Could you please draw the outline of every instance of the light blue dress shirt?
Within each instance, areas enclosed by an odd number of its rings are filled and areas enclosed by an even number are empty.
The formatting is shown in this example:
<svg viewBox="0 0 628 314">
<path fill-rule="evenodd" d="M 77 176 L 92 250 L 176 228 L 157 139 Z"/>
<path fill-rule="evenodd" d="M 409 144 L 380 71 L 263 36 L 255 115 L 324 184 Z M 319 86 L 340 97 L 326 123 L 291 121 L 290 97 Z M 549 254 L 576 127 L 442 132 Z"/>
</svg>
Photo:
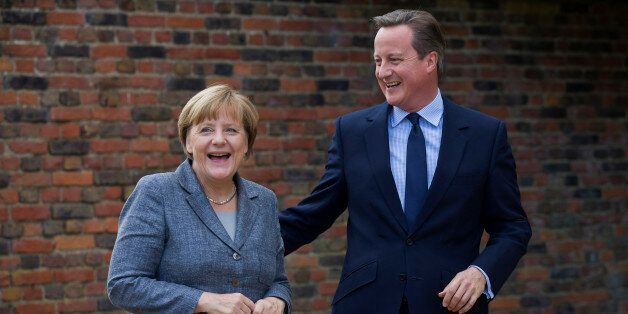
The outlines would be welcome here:
<svg viewBox="0 0 628 314">
<path fill-rule="evenodd" d="M 412 128 L 412 124 L 406 117 L 409 113 L 395 106 L 388 116 L 388 128 L 390 156 L 390 165 L 398 194 L 403 209 L 404 208 L 406 176 L 406 157 L 408 136 Z M 443 125 L 443 116 L 444 106 L 440 91 L 439 89 L 436 97 L 427 105 L 417 112 L 421 117 L 419 123 L 425 139 L 426 153 L 428 189 L 431 185 L 437 164 L 442 135 Z M 486 280 L 487 286 L 484 292 L 488 299 L 492 299 L 494 295 L 492 291 L 490 281 L 486 273 L 479 266 L 471 265 L 481 271 Z"/>
</svg>

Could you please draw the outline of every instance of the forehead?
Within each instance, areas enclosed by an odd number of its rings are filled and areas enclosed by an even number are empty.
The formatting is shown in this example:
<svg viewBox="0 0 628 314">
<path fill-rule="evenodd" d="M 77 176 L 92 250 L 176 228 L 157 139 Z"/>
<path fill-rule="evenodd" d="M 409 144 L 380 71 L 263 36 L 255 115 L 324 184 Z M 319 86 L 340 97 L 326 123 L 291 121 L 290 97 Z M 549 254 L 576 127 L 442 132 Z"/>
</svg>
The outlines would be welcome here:
<svg viewBox="0 0 628 314">
<path fill-rule="evenodd" d="M 413 49 L 411 44 L 412 42 L 412 30 L 406 25 L 396 25 L 398 26 L 383 27 L 378 30 L 374 40 L 374 55 L 402 54 Z"/>
<path fill-rule="evenodd" d="M 231 112 L 224 107 L 219 109 L 214 113 L 208 112 L 200 117 L 200 118 L 195 125 L 206 123 L 212 123 L 212 124 L 217 122 L 221 123 L 236 124 L 240 125 L 241 123 L 236 116 L 235 112 Z"/>
</svg>

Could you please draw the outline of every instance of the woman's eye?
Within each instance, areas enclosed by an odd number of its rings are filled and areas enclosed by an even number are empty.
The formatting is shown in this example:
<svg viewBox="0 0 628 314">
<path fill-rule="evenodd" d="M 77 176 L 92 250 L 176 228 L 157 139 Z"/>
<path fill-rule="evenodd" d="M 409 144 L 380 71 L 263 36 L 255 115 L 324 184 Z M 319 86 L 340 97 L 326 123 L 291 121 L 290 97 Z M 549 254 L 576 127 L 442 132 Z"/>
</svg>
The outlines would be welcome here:
<svg viewBox="0 0 628 314">
<path fill-rule="evenodd" d="M 233 128 L 227 128 L 226 131 L 228 133 L 237 133 L 237 130 Z"/>
<path fill-rule="evenodd" d="M 204 127 L 200 129 L 200 133 L 204 133 L 211 132 L 214 130 L 208 127 Z"/>
</svg>

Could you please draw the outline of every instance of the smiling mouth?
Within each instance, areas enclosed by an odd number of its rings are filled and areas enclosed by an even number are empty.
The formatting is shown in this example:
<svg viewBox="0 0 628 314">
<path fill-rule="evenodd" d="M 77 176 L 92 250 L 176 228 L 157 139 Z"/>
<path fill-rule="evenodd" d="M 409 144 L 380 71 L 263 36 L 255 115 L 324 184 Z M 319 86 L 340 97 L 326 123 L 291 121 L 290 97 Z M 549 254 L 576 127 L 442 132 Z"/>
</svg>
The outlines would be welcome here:
<svg viewBox="0 0 628 314">
<path fill-rule="evenodd" d="M 390 88 L 395 87 L 400 85 L 402 83 L 399 81 L 394 81 L 390 82 L 384 82 L 387 88 Z"/>
<path fill-rule="evenodd" d="M 213 154 L 208 154 L 207 156 L 210 160 L 217 161 L 227 160 L 232 155 L 228 153 L 215 153 Z"/>
</svg>

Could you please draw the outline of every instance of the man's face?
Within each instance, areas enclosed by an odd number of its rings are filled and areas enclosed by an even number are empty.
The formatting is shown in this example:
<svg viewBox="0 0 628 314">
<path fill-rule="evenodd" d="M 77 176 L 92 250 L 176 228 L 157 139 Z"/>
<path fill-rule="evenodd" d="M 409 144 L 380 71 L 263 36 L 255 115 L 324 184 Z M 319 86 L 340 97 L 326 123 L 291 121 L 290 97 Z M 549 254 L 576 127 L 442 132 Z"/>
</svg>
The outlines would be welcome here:
<svg viewBox="0 0 628 314">
<path fill-rule="evenodd" d="M 406 25 L 379 28 L 374 40 L 374 59 L 376 64 L 375 73 L 379 85 L 389 104 L 399 107 L 406 111 L 416 111 L 431 101 L 435 95 L 437 84 L 435 53 L 433 52 L 421 59 L 412 46 L 412 30 Z"/>
</svg>

